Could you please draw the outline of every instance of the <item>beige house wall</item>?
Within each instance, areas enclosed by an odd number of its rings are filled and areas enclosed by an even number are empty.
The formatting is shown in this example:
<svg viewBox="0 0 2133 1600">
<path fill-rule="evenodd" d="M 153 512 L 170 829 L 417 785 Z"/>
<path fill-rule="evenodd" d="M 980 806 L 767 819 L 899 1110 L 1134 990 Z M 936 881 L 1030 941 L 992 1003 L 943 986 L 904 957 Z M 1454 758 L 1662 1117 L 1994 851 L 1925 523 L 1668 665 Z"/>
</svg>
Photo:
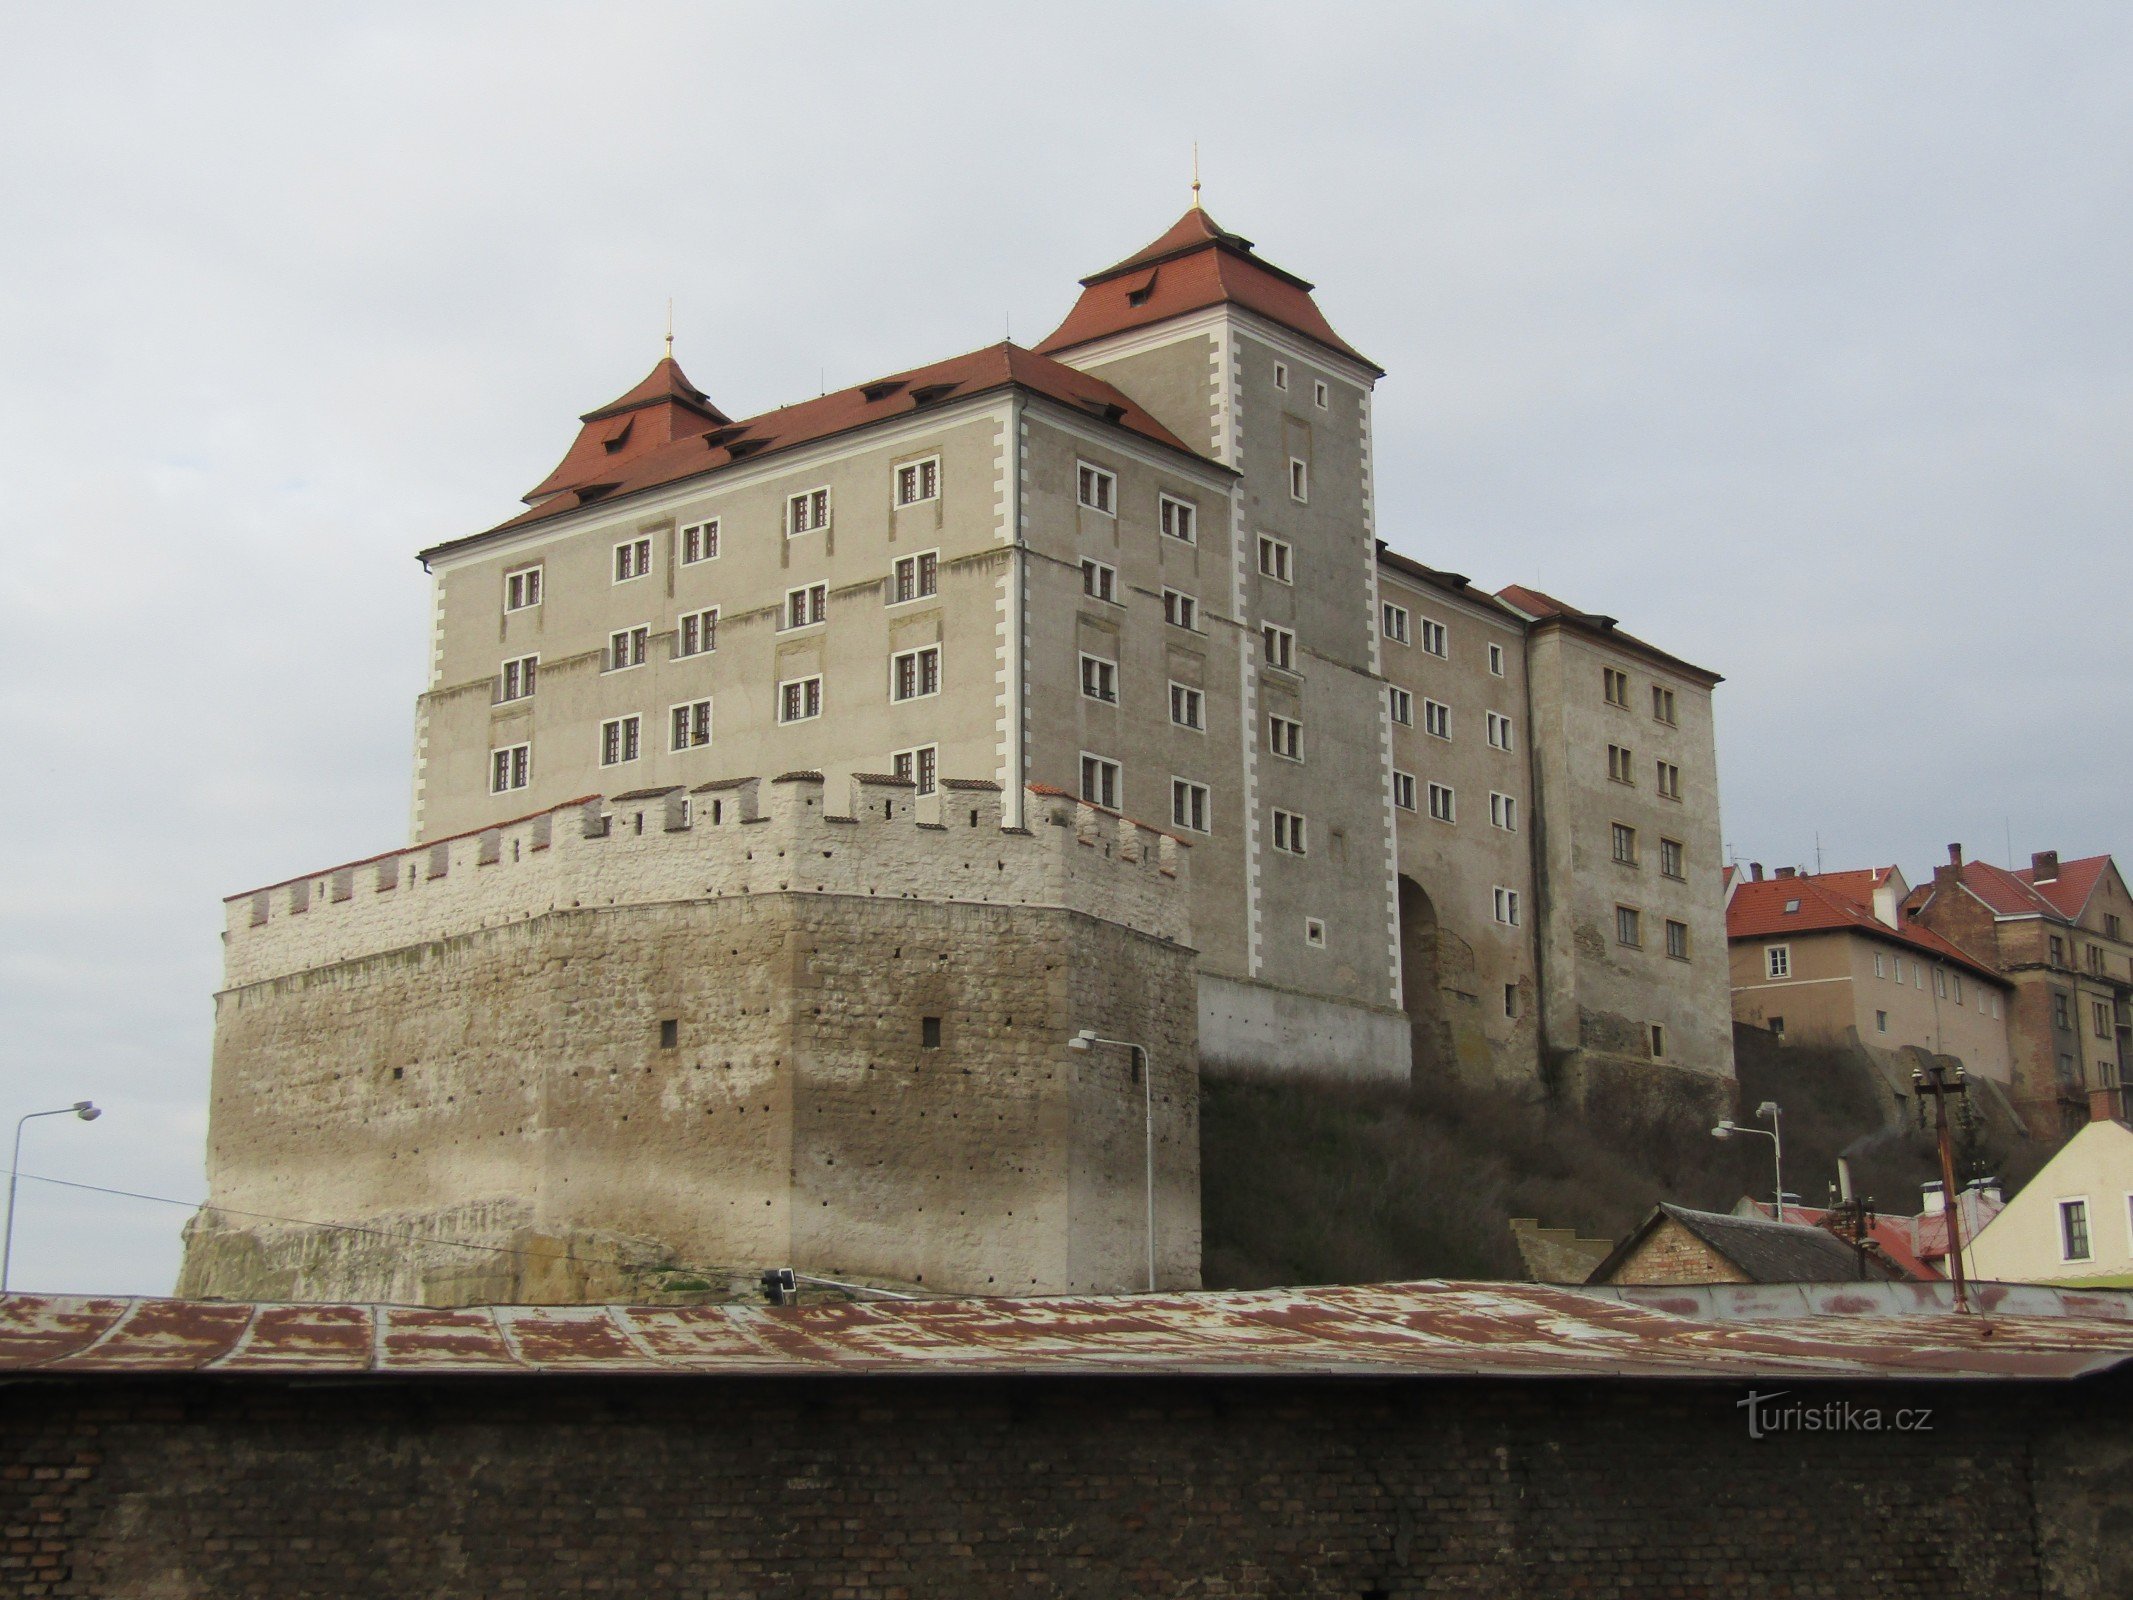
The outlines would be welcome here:
<svg viewBox="0 0 2133 1600">
<path fill-rule="evenodd" d="M 2115 1120 L 2092 1120 L 1977 1234 L 1965 1257 L 1974 1278 L 2007 1282 L 2064 1283 L 2090 1281 L 2133 1283 L 2133 1128 Z M 2086 1259 L 2069 1259 L 2063 1240 L 2061 1206 L 2073 1200 L 2085 1204 L 2089 1254 Z"/>
</svg>

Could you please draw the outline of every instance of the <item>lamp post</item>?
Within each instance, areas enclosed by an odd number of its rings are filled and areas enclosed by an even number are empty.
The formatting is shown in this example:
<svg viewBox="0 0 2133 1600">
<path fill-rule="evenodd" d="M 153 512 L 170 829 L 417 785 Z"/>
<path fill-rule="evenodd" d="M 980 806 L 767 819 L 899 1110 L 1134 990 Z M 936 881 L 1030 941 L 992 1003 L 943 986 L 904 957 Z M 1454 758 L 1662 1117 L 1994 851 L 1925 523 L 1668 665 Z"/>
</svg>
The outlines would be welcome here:
<svg viewBox="0 0 2133 1600">
<path fill-rule="evenodd" d="M 1765 1100 L 1757 1109 L 1757 1119 L 1768 1118 L 1771 1124 L 1769 1129 L 1741 1126 L 1729 1118 L 1723 1119 L 1710 1131 L 1715 1139 L 1727 1140 L 1741 1133 L 1773 1139 L 1774 1169 L 1776 1188 L 1773 1219 L 1783 1222 L 1784 1190 L 1782 1180 L 1782 1150 L 1780 1124 L 1780 1108 L 1776 1102 Z"/>
<path fill-rule="evenodd" d="M 21 1138 L 27 1121 L 44 1116 L 73 1115 L 84 1121 L 93 1121 L 102 1113 L 92 1102 L 84 1100 L 63 1108 L 26 1114 L 18 1120 L 13 1141 L 4 1229 L 0 1236 L 0 1293 L 6 1293 L 9 1269 L 11 1262 L 12 1226 L 15 1206 Z"/>
<path fill-rule="evenodd" d="M 1152 1069 L 1147 1050 L 1142 1046 L 1132 1042 L 1099 1037 L 1094 1030 L 1083 1029 L 1067 1040 L 1068 1048 L 1085 1052 L 1098 1045 L 1127 1049 L 1133 1053 L 1135 1069 L 1144 1086 L 1144 1181 L 1146 1208 L 1146 1253 L 1147 1287 L 1150 1293 L 1156 1289 L 1154 1178 L 1152 1101 Z"/>
</svg>

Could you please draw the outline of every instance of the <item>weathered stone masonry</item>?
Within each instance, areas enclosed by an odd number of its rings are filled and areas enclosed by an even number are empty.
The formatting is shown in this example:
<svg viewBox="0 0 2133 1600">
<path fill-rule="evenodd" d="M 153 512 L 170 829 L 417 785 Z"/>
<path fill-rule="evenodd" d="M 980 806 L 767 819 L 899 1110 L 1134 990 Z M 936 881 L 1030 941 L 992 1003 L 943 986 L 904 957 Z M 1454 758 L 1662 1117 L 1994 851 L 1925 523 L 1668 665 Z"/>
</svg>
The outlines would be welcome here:
<svg viewBox="0 0 2133 1600">
<path fill-rule="evenodd" d="M 208 1204 L 189 1230 L 182 1294 L 453 1303 L 629 1298 L 764 1265 L 909 1282 L 956 1292 L 1024 1293 L 1145 1287 L 1144 1091 L 1127 1052 L 1066 1050 L 1079 1027 L 1147 1044 L 1153 1062 L 1158 1282 L 1195 1287 L 1199 1256 L 1194 982 L 1181 841 L 1067 799 L 1033 796 L 1030 829 L 1003 829 L 996 785 L 948 785 L 936 824 L 916 822 L 910 785 L 871 777 L 853 782 L 847 816 L 829 814 L 819 776 L 582 800 L 497 827 L 232 897 L 216 1032 Z"/>
</svg>

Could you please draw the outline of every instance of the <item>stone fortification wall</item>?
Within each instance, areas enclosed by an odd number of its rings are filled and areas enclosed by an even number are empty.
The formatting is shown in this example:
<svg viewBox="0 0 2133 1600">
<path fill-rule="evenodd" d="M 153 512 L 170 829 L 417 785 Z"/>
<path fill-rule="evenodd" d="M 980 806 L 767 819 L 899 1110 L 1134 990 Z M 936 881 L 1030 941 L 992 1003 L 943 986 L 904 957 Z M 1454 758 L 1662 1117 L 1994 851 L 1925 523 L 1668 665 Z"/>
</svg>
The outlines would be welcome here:
<svg viewBox="0 0 2133 1600">
<path fill-rule="evenodd" d="M 1028 833 L 999 829 L 997 790 L 950 790 L 939 826 L 912 820 L 908 786 L 858 784 L 851 821 L 823 815 L 819 779 L 700 792 L 686 813 L 669 794 L 590 801 L 454 842 L 435 877 L 429 846 L 287 884 L 232 902 L 231 986 L 218 995 L 208 1203 L 189 1229 L 183 1291 L 234 1297 L 458 1302 L 632 1298 L 767 1265 L 976 1293 L 1136 1288 L 1145 1284 L 1144 1135 L 1154 1113 L 1159 1283 L 1196 1285 L 1199 1255 L 1194 951 L 1183 939 L 1183 849 L 1120 818 L 1045 796 Z M 1147 1044 L 1154 1069 L 1145 1091 L 1128 1052 L 1065 1048 L 1079 1028 Z M 1110 897 L 1173 936 L 1098 914 Z"/>
</svg>

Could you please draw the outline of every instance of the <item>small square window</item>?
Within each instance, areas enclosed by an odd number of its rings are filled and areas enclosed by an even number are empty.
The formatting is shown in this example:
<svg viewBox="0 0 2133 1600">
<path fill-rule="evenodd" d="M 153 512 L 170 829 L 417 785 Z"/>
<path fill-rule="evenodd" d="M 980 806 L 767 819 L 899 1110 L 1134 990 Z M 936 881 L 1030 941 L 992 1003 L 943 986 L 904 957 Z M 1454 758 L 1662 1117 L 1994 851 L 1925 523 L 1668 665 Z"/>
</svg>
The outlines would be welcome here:
<svg viewBox="0 0 2133 1600">
<path fill-rule="evenodd" d="M 612 671 L 628 670 L 645 664 L 648 656 L 649 629 L 645 626 L 617 631 L 611 634 L 607 658 L 607 670 Z"/>
<path fill-rule="evenodd" d="M 1204 695 L 1200 689 L 1175 682 L 1169 685 L 1171 720 L 1174 725 L 1204 732 Z"/>
<path fill-rule="evenodd" d="M 1284 584 L 1293 584 L 1293 547 L 1285 541 L 1263 534 L 1258 538 L 1258 560 L 1260 573 Z"/>
<path fill-rule="evenodd" d="M 1082 589 L 1085 596 L 1112 604 L 1120 603 L 1118 597 L 1118 574 L 1115 568 L 1103 562 L 1085 558 L 1081 563 Z"/>
<path fill-rule="evenodd" d="M 1192 503 L 1164 494 L 1159 496 L 1159 523 L 1162 534 L 1189 544 L 1196 542 L 1197 510 Z"/>
<path fill-rule="evenodd" d="M 1115 474 L 1084 462 L 1077 465 L 1077 496 L 1079 505 L 1106 515 L 1116 515 L 1117 480 Z"/>
<path fill-rule="evenodd" d="M 935 596 L 938 592 L 938 552 L 925 551 L 897 559 L 893 564 L 888 603 L 894 605 Z"/>
<path fill-rule="evenodd" d="M 1269 748 L 1272 753 L 1285 759 L 1299 762 L 1304 759 L 1301 746 L 1302 724 L 1297 720 L 1277 714 L 1269 714 Z"/>
<path fill-rule="evenodd" d="M 1295 634 L 1292 630 L 1268 623 L 1262 630 L 1264 654 L 1267 665 L 1284 670 L 1294 670 L 1294 656 Z"/>
<path fill-rule="evenodd" d="M 603 722 L 601 732 L 601 765 L 609 766 L 636 761 L 640 753 L 640 719 L 635 715 Z"/>
<path fill-rule="evenodd" d="M 1381 632 L 1388 641 L 1405 644 L 1410 642 L 1410 615 L 1406 608 L 1385 601 L 1381 607 Z"/>
<path fill-rule="evenodd" d="M 659 1041 L 661 1049 L 672 1049 L 678 1047 L 678 1019 L 664 1019 L 659 1024 Z"/>
<path fill-rule="evenodd" d="M 900 507 L 931 501 L 937 499 L 939 484 L 939 457 L 930 458 L 900 465 L 894 471 L 895 504 Z"/>
<path fill-rule="evenodd" d="M 1191 631 L 1198 631 L 1198 618 L 1197 601 L 1195 597 L 1177 590 L 1166 588 L 1163 592 L 1163 603 L 1165 620 L 1167 624 Z"/>
<path fill-rule="evenodd" d="M 822 710 L 822 679 L 819 674 L 803 678 L 784 681 L 779 685 L 779 719 L 782 724 L 817 718 Z"/>
<path fill-rule="evenodd" d="M 1630 785 L 1634 784 L 1633 763 L 1633 754 L 1628 747 L 1611 744 L 1607 747 L 1608 763 L 1608 774 L 1611 781 Z"/>
<path fill-rule="evenodd" d="M 720 523 L 716 518 L 687 525 L 681 529 L 682 559 L 684 565 L 691 565 L 716 558 L 720 552 Z"/>
<path fill-rule="evenodd" d="M 929 1015 L 921 1017 L 921 1048 L 927 1050 L 938 1050 L 942 1044 L 942 1017 Z"/>
<path fill-rule="evenodd" d="M 516 570 L 505 574 L 505 608 L 507 612 L 527 609 L 541 604 L 543 570 L 538 564 Z"/>
<path fill-rule="evenodd" d="M 831 509 L 830 492 L 828 488 L 818 488 L 788 497 L 787 532 L 789 537 L 823 530 L 829 525 Z"/>
<path fill-rule="evenodd" d="M 1491 792 L 1491 825 L 1508 832 L 1515 832 L 1517 828 L 1517 802 L 1515 797 L 1501 793 Z"/>
<path fill-rule="evenodd" d="M 1305 918 L 1304 937 L 1307 945 L 1317 948 L 1324 948 L 1326 944 L 1325 924 L 1322 920 L 1315 918 Z"/>
<path fill-rule="evenodd" d="M 1685 961 L 1690 960 L 1690 931 L 1686 923 L 1676 920 L 1668 919 L 1665 926 L 1667 955 L 1673 959 Z"/>
<path fill-rule="evenodd" d="M 1617 863 L 1634 867 L 1638 865 L 1637 836 L 1635 827 L 1615 822 L 1612 826 L 1612 859 Z"/>
<path fill-rule="evenodd" d="M 1514 747 L 1513 725 L 1510 717 L 1494 712 L 1489 712 L 1485 714 L 1487 742 L 1491 747 L 1510 752 Z"/>
<path fill-rule="evenodd" d="M 1175 826 L 1191 831 L 1205 833 L 1209 831 L 1210 798 L 1211 792 L 1209 786 L 1175 777 L 1172 788 L 1172 819 Z"/>
<path fill-rule="evenodd" d="M 538 656 L 531 655 L 504 662 L 500 671 L 496 698 L 499 703 L 513 701 L 531 697 L 535 690 Z"/>
<path fill-rule="evenodd" d="M 677 656 L 688 657 L 713 652 L 716 648 L 717 636 L 718 608 L 711 608 L 682 616 L 677 632 Z"/>
<path fill-rule="evenodd" d="M 891 658 L 891 699 L 898 702 L 928 697 L 938 693 L 941 686 L 941 649 L 935 645 L 898 653 Z"/>
<path fill-rule="evenodd" d="M 1081 757 L 1081 797 L 1084 801 L 1115 811 L 1121 808 L 1121 770 L 1118 762 L 1085 753 Z"/>
<path fill-rule="evenodd" d="M 1679 881 L 1685 881 L 1684 848 L 1682 842 L 1662 837 L 1660 844 L 1660 856 L 1659 869 L 1662 876 Z M 1877 955 L 1877 970 L 1880 959 Z"/>
<path fill-rule="evenodd" d="M 1782 979 L 1790 977 L 1790 945 L 1773 945 L 1765 947 L 1766 969 L 1766 977 L 1770 979 Z"/>
<path fill-rule="evenodd" d="M 1506 926 L 1518 926 L 1520 921 L 1520 897 L 1518 891 L 1497 886 L 1493 891 L 1495 921 Z"/>
<path fill-rule="evenodd" d="M 670 751 L 675 753 L 709 745 L 712 741 L 712 701 L 706 698 L 674 706 L 670 714 Z"/>
<path fill-rule="evenodd" d="M 1276 808 L 1272 813 L 1272 826 L 1273 846 L 1277 851 L 1300 856 L 1307 853 L 1306 836 L 1306 819 L 1300 814 Z"/>
<path fill-rule="evenodd" d="M 614 582 L 618 583 L 642 578 L 650 574 L 652 542 L 649 537 L 639 537 L 615 544 L 613 555 Z"/>
<path fill-rule="evenodd" d="M 826 619 L 826 583 L 816 583 L 787 591 L 784 619 L 786 629 L 795 629 L 824 623 Z"/>
<path fill-rule="evenodd" d="M 1677 800 L 1681 799 L 1680 770 L 1678 765 L 1660 760 L 1656 765 L 1656 789 L 1660 797 Z"/>
<path fill-rule="evenodd" d="M 530 777 L 530 743 L 521 743 L 492 751 L 491 762 L 491 793 L 501 793 L 526 787 Z"/>
<path fill-rule="evenodd" d="M 1611 667 L 1603 667 L 1603 696 L 1607 703 L 1626 708 L 1629 703 L 1629 679 L 1626 673 Z"/>
<path fill-rule="evenodd" d="M 1419 622 L 1419 636 L 1420 646 L 1427 654 L 1448 660 L 1448 635 L 1444 624 L 1431 619 L 1423 618 Z"/>
<path fill-rule="evenodd" d="M 895 777 L 912 783 L 916 795 L 923 796 L 935 793 L 937 788 L 938 751 L 934 744 L 893 753 L 891 760 L 891 771 Z"/>
<path fill-rule="evenodd" d="M 1450 708 L 1443 703 L 1425 699 L 1423 729 L 1428 735 L 1448 741 L 1451 737 L 1449 722 Z"/>
<path fill-rule="evenodd" d="M 1388 686 L 1388 708 L 1392 721 L 1405 726 L 1413 725 L 1413 700 L 1410 692 L 1397 686 Z"/>
<path fill-rule="evenodd" d="M 1117 662 L 1085 653 L 1080 656 L 1082 693 L 1084 697 L 1112 704 L 1117 703 L 1119 695 Z"/>
<path fill-rule="evenodd" d="M 1653 715 L 1655 720 L 1670 726 L 1677 724 L 1675 694 L 1671 689 L 1655 685 L 1652 687 Z"/>
<path fill-rule="evenodd" d="M 1618 904 L 1616 908 L 1616 940 L 1618 944 L 1630 947 L 1641 947 L 1641 913 L 1637 908 Z"/>
<path fill-rule="evenodd" d="M 1393 802 L 1397 808 L 1412 811 L 1417 810 L 1417 781 L 1415 775 L 1395 770 L 1392 777 Z"/>
<path fill-rule="evenodd" d="M 1428 806 L 1430 816 L 1435 820 L 1446 823 L 1456 823 L 1454 789 L 1450 786 L 1432 781 L 1428 786 Z"/>
</svg>

